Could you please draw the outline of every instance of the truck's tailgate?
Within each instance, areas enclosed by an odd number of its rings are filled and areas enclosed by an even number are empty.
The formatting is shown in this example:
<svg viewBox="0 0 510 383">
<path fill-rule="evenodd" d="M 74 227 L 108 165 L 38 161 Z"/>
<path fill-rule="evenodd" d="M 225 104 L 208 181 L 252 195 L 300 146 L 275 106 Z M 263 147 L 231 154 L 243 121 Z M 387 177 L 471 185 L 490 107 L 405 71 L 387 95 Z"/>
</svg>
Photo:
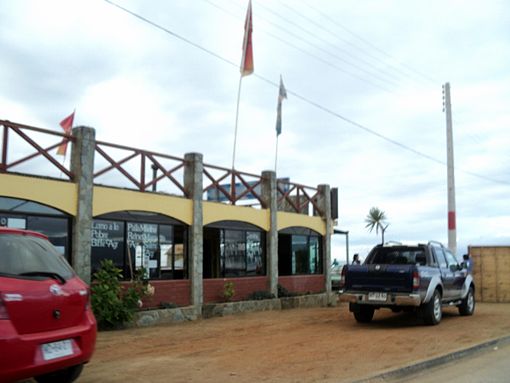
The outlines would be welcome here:
<svg viewBox="0 0 510 383">
<path fill-rule="evenodd" d="M 417 266 L 411 265 L 381 265 L 350 265 L 346 274 L 346 289 L 354 291 L 380 291 L 403 292 L 412 292 L 413 274 Z"/>
</svg>

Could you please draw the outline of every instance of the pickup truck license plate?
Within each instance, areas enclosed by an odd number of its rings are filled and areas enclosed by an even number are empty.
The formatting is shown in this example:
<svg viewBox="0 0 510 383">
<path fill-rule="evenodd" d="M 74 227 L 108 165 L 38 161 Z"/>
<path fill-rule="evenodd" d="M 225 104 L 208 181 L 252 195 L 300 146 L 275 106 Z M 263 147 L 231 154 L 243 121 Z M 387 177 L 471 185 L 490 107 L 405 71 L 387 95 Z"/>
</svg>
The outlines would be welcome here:
<svg viewBox="0 0 510 383">
<path fill-rule="evenodd" d="M 62 357 L 74 354 L 72 344 L 72 342 L 70 339 L 65 340 L 44 344 L 41 347 L 44 360 L 51 360 Z"/>
<path fill-rule="evenodd" d="M 368 296 L 368 300 L 371 301 L 381 301 L 385 302 L 387 299 L 387 293 L 379 292 L 369 292 Z"/>
</svg>

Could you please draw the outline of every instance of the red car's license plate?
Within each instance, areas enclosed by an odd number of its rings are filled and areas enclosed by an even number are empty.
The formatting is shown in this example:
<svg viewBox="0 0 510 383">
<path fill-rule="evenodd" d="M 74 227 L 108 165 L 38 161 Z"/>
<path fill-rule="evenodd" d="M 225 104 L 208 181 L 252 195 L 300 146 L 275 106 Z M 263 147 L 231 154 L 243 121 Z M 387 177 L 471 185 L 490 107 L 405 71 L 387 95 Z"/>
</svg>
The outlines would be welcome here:
<svg viewBox="0 0 510 383">
<path fill-rule="evenodd" d="M 41 345 L 42 351 L 43 356 L 44 360 L 50 360 L 70 355 L 74 354 L 73 353 L 72 341 L 70 339 L 64 340 L 45 344 Z"/>
</svg>

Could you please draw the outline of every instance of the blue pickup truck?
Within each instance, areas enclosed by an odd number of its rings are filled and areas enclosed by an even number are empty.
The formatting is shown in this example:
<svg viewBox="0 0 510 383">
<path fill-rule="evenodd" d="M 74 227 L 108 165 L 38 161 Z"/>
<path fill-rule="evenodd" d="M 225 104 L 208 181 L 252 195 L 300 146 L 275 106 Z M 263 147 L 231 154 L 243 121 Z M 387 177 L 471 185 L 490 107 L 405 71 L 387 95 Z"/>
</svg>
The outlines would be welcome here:
<svg viewBox="0 0 510 383">
<path fill-rule="evenodd" d="M 349 303 L 349 308 L 358 322 L 366 323 L 371 321 L 375 310 L 382 308 L 388 308 L 395 312 L 404 311 L 413 311 L 422 317 L 425 323 L 429 325 L 437 325 L 442 319 L 442 305 L 458 306 L 460 315 L 473 315 L 475 307 L 475 287 L 473 279 L 464 264 L 459 263 L 451 251 L 438 242 L 432 241 L 425 244 L 406 245 L 399 243 L 390 243 L 374 247 L 362 265 L 345 265 L 342 271 L 340 285 L 340 301 Z"/>
</svg>

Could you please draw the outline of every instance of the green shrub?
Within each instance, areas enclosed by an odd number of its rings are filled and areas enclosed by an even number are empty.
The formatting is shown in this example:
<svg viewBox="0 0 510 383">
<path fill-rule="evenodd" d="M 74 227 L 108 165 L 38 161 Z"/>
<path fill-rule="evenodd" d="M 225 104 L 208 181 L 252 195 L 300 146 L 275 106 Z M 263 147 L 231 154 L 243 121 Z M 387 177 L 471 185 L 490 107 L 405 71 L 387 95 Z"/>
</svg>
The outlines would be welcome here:
<svg viewBox="0 0 510 383">
<path fill-rule="evenodd" d="M 278 297 L 293 297 L 299 295 L 296 293 L 288 291 L 285 287 L 279 284 L 277 286 L 278 293 Z"/>
<path fill-rule="evenodd" d="M 235 291 L 234 284 L 232 281 L 226 281 L 223 288 L 223 296 L 224 300 L 228 302 L 232 300 L 233 296 L 235 295 Z"/>
<path fill-rule="evenodd" d="M 273 294 L 268 291 L 255 291 L 248 295 L 246 299 L 249 300 L 256 300 L 273 299 L 275 298 L 274 294 Z"/>
<path fill-rule="evenodd" d="M 138 270 L 134 276 L 134 279 L 129 287 L 125 289 L 122 287 L 120 282 L 123 277 L 120 269 L 114 266 L 112 260 L 102 260 L 100 269 L 93 276 L 93 281 L 91 289 L 91 296 L 92 308 L 98 323 L 99 329 L 114 329 L 123 327 L 125 323 L 131 321 L 135 312 L 141 307 L 141 298 L 147 294 L 147 287 L 142 280 L 143 270 Z"/>
</svg>

